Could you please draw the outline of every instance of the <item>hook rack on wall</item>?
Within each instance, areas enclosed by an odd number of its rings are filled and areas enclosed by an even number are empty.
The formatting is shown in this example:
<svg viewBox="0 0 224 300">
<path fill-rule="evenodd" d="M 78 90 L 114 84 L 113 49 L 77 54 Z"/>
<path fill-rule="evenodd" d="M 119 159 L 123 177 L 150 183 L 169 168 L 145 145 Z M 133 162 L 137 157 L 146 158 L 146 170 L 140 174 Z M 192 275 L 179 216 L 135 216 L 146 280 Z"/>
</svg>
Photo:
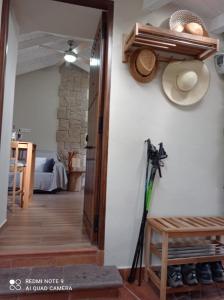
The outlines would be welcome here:
<svg viewBox="0 0 224 300">
<path fill-rule="evenodd" d="M 148 25 L 144 25 L 136 23 L 133 29 L 129 35 L 125 35 L 123 42 L 123 62 L 127 64 L 130 53 L 136 48 L 148 46 L 155 51 L 160 51 L 169 54 L 164 56 L 159 55 L 160 61 L 166 61 L 183 60 L 187 58 L 179 58 L 178 55 L 191 57 L 190 59 L 194 58 L 195 59 L 204 60 L 219 50 L 219 40 L 211 37 L 202 36 L 194 35 L 187 33 L 182 33 L 176 32 L 166 29 L 156 27 Z"/>
</svg>

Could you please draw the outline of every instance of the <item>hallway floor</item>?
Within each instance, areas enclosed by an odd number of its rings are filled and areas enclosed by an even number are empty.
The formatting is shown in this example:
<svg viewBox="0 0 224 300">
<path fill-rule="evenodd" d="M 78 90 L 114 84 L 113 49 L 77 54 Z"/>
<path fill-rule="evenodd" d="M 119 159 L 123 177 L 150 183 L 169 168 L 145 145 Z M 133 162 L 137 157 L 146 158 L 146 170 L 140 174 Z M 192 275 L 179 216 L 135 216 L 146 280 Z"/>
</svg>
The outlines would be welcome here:
<svg viewBox="0 0 224 300">
<path fill-rule="evenodd" d="M 0 254 L 8 252 L 37 251 L 41 250 L 45 251 L 50 250 L 62 250 L 78 248 L 88 248 L 92 246 L 84 229 L 82 223 L 83 197 L 83 192 L 77 192 L 73 193 L 69 192 L 62 192 L 55 194 L 34 194 L 32 203 L 30 205 L 27 209 L 23 209 L 16 207 L 13 212 L 9 210 L 7 224 L 0 230 Z"/>
<path fill-rule="evenodd" d="M 141 287 L 134 283 L 134 284 L 125 283 L 123 289 L 122 287 L 119 291 L 120 295 L 118 299 L 121 300 L 159 300 L 159 295 L 157 290 L 150 284 L 146 283 L 142 283 Z M 185 294 L 181 294 L 169 295 L 166 300 L 223 300 L 224 298 L 224 290 L 223 290 L 209 286 L 205 286 L 203 290 L 201 292 L 197 292 Z M 115 297 L 114 300 L 116 299 Z M 99 300 L 101 299 L 96 299 Z"/>
</svg>

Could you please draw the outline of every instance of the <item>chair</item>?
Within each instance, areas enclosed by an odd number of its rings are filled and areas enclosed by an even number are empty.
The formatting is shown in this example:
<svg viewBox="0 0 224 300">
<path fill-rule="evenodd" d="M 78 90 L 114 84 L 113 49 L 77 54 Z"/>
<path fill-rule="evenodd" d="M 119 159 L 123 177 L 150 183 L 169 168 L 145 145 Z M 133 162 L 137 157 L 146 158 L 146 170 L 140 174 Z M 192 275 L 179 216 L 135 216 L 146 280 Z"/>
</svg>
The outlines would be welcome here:
<svg viewBox="0 0 224 300">
<path fill-rule="evenodd" d="M 12 192 L 8 194 L 11 195 L 12 195 L 12 209 L 14 209 L 16 202 L 16 196 L 19 195 L 20 197 L 20 204 L 21 208 L 23 204 L 24 188 L 24 183 L 25 165 L 19 161 L 19 143 L 17 142 L 12 142 L 11 145 L 11 149 L 10 168 L 10 172 L 11 172 L 13 176 L 13 179 Z M 17 184 L 17 174 L 19 174 L 19 184 Z M 16 187 L 19 186 L 18 188 Z"/>
</svg>

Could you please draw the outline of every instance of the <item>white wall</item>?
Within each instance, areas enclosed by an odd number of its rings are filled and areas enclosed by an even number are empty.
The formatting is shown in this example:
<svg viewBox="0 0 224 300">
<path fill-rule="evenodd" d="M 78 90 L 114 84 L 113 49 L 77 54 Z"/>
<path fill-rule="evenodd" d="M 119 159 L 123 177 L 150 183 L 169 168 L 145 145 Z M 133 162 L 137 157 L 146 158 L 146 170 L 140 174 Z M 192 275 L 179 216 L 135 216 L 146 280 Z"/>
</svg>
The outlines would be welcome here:
<svg viewBox="0 0 224 300">
<path fill-rule="evenodd" d="M 211 82 L 209 91 L 201 103 L 193 107 L 183 108 L 174 105 L 164 96 L 161 86 L 161 75 L 165 65 L 160 65 L 159 71 L 156 78 L 149 84 L 139 84 L 131 77 L 127 65 L 122 63 L 122 33 L 128 33 L 136 21 L 148 22 L 158 27 L 175 9 L 171 7 L 141 18 L 141 10 L 142 0 L 117 0 L 115 4 L 115 11 L 113 45 L 112 75 L 110 117 L 109 155 L 107 190 L 105 264 L 114 264 L 121 267 L 126 267 L 131 265 L 136 244 L 141 219 L 144 194 L 145 152 L 144 140 L 149 137 L 155 145 L 162 141 L 169 156 L 163 169 L 163 178 L 155 182 L 152 205 L 150 215 L 159 216 L 192 215 L 223 215 L 224 211 L 224 118 L 224 82 L 217 75 L 214 68 L 213 59 L 207 61 L 211 74 Z"/>
<path fill-rule="evenodd" d="M 0 158 L 0 178 L 1 182 L 0 187 L 0 226 L 5 222 L 6 218 L 8 187 L 8 173 L 9 169 L 10 147 L 11 134 L 12 126 L 13 112 L 14 94 L 14 90 L 16 71 L 17 56 L 18 36 L 18 27 L 16 21 L 10 13 L 9 28 L 8 47 L 6 67 L 5 80 L 5 88 L 4 101 L 3 112 L 2 131 L 1 135 Z"/>
<path fill-rule="evenodd" d="M 17 76 L 16 81 L 15 93 L 14 122 L 16 128 L 28 128 L 32 130 L 31 133 L 24 133 L 24 139 L 31 141 L 37 145 L 37 149 L 44 150 L 50 150 L 55 151 L 57 150 L 56 133 L 58 127 L 57 112 L 59 104 L 58 90 L 60 82 L 59 67 L 52 67 L 25 74 L 26 75 Z"/>
<path fill-rule="evenodd" d="M 2 8 L 3 0 L 0 0 L 0 22 L 1 20 Z"/>
</svg>

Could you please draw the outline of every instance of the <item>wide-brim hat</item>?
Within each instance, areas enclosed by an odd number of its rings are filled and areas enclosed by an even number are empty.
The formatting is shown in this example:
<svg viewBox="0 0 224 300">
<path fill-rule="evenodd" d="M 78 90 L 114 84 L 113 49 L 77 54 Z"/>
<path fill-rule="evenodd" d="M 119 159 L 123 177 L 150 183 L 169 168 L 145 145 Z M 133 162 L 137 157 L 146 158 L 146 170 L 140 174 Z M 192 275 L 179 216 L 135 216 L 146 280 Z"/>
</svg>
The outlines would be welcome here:
<svg viewBox="0 0 224 300">
<path fill-rule="evenodd" d="M 129 69 L 131 74 L 136 81 L 143 83 L 147 83 L 151 81 L 155 76 L 157 68 L 157 58 L 155 52 L 150 49 L 150 48 L 145 47 L 134 50 L 129 57 Z"/>
<path fill-rule="evenodd" d="M 186 106 L 194 104 L 198 102 L 203 98 L 207 91 L 209 87 L 210 77 L 209 71 L 205 63 L 201 61 L 197 60 L 193 60 L 189 61 L 184 61 L 172 62 L 168 64 L 164 71 L 162 78 L 162 85 L 165 93 L 170 100 L 175 103 L 182 106 Z"/>
</svg>

